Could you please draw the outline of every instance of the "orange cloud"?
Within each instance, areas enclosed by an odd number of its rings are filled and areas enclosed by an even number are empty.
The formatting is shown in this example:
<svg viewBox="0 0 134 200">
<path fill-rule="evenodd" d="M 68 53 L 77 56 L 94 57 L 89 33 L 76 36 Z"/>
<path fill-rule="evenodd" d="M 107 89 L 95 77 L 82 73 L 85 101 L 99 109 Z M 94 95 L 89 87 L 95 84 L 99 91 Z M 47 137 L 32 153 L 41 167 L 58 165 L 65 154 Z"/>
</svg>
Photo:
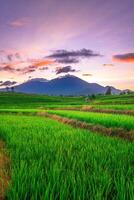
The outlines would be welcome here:
<svg viewBox="0 0 134 200">
<path fill-rule="evenodd" d="M 30 59 L 29 59 L 25 57 L 20 56 L 20 53 L 16 52 L 14 53 L 10 51 L 5 52 L 2 51 L 2 58 L 4 56 L 5 60 L 4 62 L 0 62 L 0 71 L 3 72 L 13 73 L 22 74 L 31 73 L 37 71 L 35 70 L 45 71 L 43 70 L 48 70 L 48 66 L 56 62 L 52 61 L 54 60 L 44 58 Z M 3 52 L 5 54 L 3 55 Z"/>
<path fill-rule="evenodd" d="M 115 55 L 113 57 L 113 61 L 118 62 L 130 63 L 134 63 L 134 53 L 125 53 L 127 54 L 123 54 Z"/>
<path fill-rule="evenodd" d="M 54 63 L 54 61 L 50 60 L 41 60 L 33 63 L 36 67 L 40 67 L 50 65 Z"/>
</svg>

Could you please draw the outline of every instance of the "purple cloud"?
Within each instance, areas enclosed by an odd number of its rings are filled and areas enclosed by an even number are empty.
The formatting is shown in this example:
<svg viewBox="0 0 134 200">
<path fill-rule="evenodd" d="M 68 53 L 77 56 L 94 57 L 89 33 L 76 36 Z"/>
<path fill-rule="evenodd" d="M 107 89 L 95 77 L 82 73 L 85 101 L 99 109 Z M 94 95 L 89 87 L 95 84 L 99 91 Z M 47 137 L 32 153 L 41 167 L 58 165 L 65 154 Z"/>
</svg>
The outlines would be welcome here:
<svg viewBox="0 0 134 200">
<path fill-rule="evenodd" d="M 76 70 L 74 68 L 73 70 L 71 66 L 66 66 L 64 67 L 57 67 L 56 70 L 56 74 L 65 73 L 72 72 L 76 72 Z"/>
<path fill-rule="evenodd" d="M 99 57 L 103 55 L 100 55 L 102 54 L 96 53 L 94 51 L 87 49 L 83 49 L 79 50 L 74 50 L 70 51 L 66 50 L 57 50 L 53 53 L 46 57 L 50 58 L 55 59 L 56 62 L 68 64 L 66 63 L 76 63 L 80 62 L 80 59 L 87 58 L 95 57 Z"/>
</svg>

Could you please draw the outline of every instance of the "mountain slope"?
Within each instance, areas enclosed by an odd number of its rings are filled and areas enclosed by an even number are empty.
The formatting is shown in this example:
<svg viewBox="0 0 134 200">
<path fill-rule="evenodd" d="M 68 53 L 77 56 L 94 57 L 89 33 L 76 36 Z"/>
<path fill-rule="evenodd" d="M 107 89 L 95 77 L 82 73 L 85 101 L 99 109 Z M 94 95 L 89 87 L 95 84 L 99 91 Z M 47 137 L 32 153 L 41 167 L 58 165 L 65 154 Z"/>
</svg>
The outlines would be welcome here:
<svg viewBox="0 0 134 200">
<path fill-rule="evenodd" d="M 45 79 L 33 79 L 17 86 L 16 85 L 15 90 L 16 92 L 31 93 L 43 94 L 52 95 L 88 95 L 101 93 L 105 93 L 107 89 L 107 88 L 95 83 L 89 83 L 75 76 L 69 75 L 67 75 L 65 76 L 53 79 L 49 81 Z M 119 93 L 120 90 L 116 90 L 114 87 L 114 93 Z"/>
</svg>

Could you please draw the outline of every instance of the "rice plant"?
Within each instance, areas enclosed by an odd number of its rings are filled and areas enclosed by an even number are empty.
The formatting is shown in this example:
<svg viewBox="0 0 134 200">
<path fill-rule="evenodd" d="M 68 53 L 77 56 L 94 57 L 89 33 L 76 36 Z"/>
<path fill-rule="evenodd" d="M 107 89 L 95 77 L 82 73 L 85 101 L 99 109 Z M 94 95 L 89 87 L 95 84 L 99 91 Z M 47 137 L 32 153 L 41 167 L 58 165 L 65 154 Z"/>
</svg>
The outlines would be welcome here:
<svg viewBox="0 0 134 200">
<path fill-rule="evenodd" d="M 48 113 L 54 114 L 58 114 L 58 115 L 70 118 L 72 118 L 76 119 L 90 123 L 104 125 L 102 126 L 109 127 L 116 127 L 123 128 L 127 130 L 133 130 L 134 128 L 134 117 L 132 116 L 112 114 L 99 113 L 91 112 L 74 111 L 66 110 L 49 110 Z"/>
<path fill-rule="evenodd" d="M 9 153 L 11 161 L 11 180 L 9 188 L 6 195 L 6 198 L 12 200 L 23 200 L 27 199 L 36 200 L 69 200 L 67 199 L 76 200 L 85 200 L 89 199 L 94 200 L 112 199 L 121 200 L 130 200 L 134 199 L 134 189 L 133 185 L 134 181 L 134 143 L 125 142 L 119 139 L 106 137 L 98 134 L 83 130 L 73 128 L 68 125 L 62 124 L 56 121 L 40 117 L 12 116 L 0 116 L 0 137 L 4 140 L 7 145 L 7 149 Z"/>
</svg>

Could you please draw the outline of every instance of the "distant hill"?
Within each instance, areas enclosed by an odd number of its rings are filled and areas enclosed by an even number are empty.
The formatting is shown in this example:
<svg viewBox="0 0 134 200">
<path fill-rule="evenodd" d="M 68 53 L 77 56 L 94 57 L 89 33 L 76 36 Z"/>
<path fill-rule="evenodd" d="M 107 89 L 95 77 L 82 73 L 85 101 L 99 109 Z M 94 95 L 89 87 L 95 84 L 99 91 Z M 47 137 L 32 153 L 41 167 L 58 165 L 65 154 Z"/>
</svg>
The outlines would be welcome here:
<svg viewBox="0 0 134 200">
<path fill-rule="evenodd" d="M 108 86 L 106 87 L 104 87 L 98 84 L 94 83 L 89 83 L 75 76 L 69 75 L 65 75 L 67 76 L 64 76 L 50 80 L 42 79 L 32 79 L 17 86 L 15 86 L 15 90 L 16 92 L 31 93 L 39 94 L 56 95 L 83 95 L 100 94 L 98 93 L 104 94 L 106 91 Z M 112 93 L 117 94 L 121 92 L 121 91 L 113 87 L 112 88 Z"/>
</svg>

